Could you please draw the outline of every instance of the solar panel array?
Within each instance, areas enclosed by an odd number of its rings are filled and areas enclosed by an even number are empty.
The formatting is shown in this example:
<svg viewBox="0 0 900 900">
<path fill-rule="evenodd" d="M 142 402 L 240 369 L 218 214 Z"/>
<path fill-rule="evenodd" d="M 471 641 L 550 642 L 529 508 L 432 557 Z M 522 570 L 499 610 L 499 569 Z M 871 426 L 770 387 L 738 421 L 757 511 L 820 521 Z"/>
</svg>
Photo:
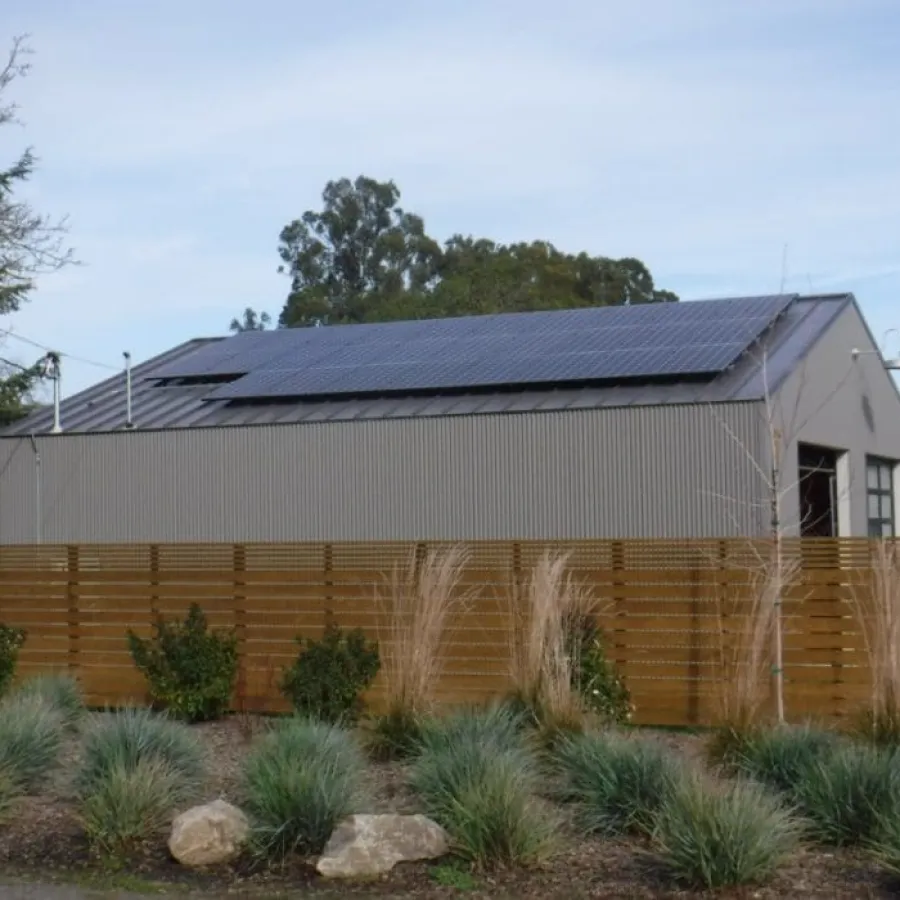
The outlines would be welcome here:
<svg viewBox="0 0 900 900">
<path fill-rule="evenodd" d="M 377 324 L 244 333 L 203 349 L 181 364 L 151 373 L 151 377 L 187 377 L 191 375 L 244 375 L 210 392 L 208 399 L 229 400 L 425 391 L 634 379 L 651 377 L 715 375 L 731 365 L 789 305 L 795 294 L 716 301 L 583 309 Z"/>
</svg>

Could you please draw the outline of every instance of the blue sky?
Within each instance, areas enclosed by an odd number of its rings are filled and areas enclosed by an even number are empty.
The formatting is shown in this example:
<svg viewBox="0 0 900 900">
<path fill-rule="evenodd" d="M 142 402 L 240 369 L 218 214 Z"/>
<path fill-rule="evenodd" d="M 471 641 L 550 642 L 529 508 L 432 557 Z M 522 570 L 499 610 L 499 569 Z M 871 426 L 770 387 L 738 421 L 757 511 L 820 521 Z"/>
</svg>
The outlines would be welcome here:
<svg viewBox="0 0 900 900">
<path fill-rule="evenodd" d="M 660 285 L 688 299 L 778 291 L 786 245 L 786 290 L 855 291 L 877 337 L 900 324 L 900 8 L 896 0 L 691 0 L 554 0 L 459 0 L 455 4 L 391 3 L 336 2 L 333 6 L 283 0 L 161 0 L 139 5 L 110 0 L 4 0 L 0 39 L 27 31 L 34 51 L 32 74 L 16 88 L 26 128 L 0 131 L 0 162 L 30 142 L 42 160 L 27 195 L 42 212 L 70 215 L 72 243 L 85 265 L 45 278 L 26 309 L 2 323 L 19 335 L 65 352 L 64 391 L 70 394 L 109 373 L 74 356 L 118 367 L 125 349 L 139 361 L 192 336 L 224 333 L 231 317 L 249 304 L 278 315 L 288 283 L 277 271 L 277 235 L 284 224 L 318 203 L 326 180 L 363 173 L 399 183 L 405 206 L 424 215 L 429 231 L 441 238 L 458 231 L 507 240 L 546 238 L 567 250 L 644 259 Z M 25 363 L 39 350 L 9 338 L 2 352 Z M 900 356 L 900 334 L 886 348 Z"/>
</svg>

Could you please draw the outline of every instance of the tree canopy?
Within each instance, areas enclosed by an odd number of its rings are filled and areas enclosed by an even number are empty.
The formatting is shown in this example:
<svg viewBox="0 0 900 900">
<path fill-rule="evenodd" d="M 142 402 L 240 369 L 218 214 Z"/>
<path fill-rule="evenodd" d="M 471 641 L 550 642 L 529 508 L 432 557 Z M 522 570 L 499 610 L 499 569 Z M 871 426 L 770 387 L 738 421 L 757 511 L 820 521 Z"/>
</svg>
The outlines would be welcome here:
<svg viewBox="0 0 900 900">
<path fill-rule="evenodd" d="M 565 252 L 544 241 L 504 244 L 488 239 L 456 234 L 442 244 L 427 234 L 423 219 L 400 206 L 400 192 L 394 181 L 382 182 L 361 175 L 354 181 L 344 178 L 325 185 L 321 210 L 309 210 L 282 229 L 278 251 L 282 262 L 279 270 L 291 277 L 290 291 L 277 323 L 282 327 L 339 324 L 565 308 L 677 301 L 676 294 L 656 288 L 650 271 L 636 258 L 617 259 Z M 258 323 L 259 315 L 251 309 L 244 313 L 246 322 Z"/>
<path fill-rule="evenodd" d="M 36 159 L 31 149 L 26 147 L 11 163 L 0 162 L 0 315 L 7 315 L 16 311 L 27 301 L 39 275 L 55 270 L 73 261 L 71 251 L 65 248 L 65 223 L 52 221 L 34 210 L 27 202 L 17 199 L 15 192 L 33 173 Z M 0 356 L 0 423 L 10 421 L 28 412 L 32 390 L 44 371 L 42 359 L 31 365 L 22 365 Z M 6 61 L 0 68 L 0 127 L 16 124 L 18 108 L 9 98 L 9 90 L 16 80 L 26 75 L 29 67 L 26 61 L 29 51 L 22 38 L 15 38 Z"/>
</svg>

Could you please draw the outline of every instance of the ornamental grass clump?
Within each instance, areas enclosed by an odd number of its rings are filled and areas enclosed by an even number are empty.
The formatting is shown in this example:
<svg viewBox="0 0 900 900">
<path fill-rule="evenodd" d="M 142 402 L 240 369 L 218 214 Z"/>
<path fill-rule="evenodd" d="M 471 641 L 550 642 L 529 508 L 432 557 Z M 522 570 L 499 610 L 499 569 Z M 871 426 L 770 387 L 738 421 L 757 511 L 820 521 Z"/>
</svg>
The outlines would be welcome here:
<svg viewBox="0 0 900 900">
<path fill-rule="evenodd" d="M 104 855 L 120 855 L 130 852 L 158 835 L 179 807 L 198 797 L 204 782 L 203 754 L 199 743 L 188 727 L 162 714 L 142 709 L 125 709 L 92 717 L 84 729 L 82 760 L 74 781 L 80 818 L 93 848 Z"/>
<path fill-rule="evenodd" d="M 823 759 L 837 747 L 840 738 L 835 733 L 810 726 L 796 726 L 785 725 L 766 729 L 760 729 L 749 735 L 731 759 L 731 769 L 782 793 L 791 794 L 795 788 L 802 773 L 817 762 Z"/>
<path fill-rule="evenodd" d="M 677 782 L 679 771 L 671 755 L 659 745 L 611 733 L 589 733 L 566 739 L 557 746 L 553 755 L 554 766 L 560 776 L 560 800 L 574 805 L 580 824 L 587 832 L 608 835 L 631 833 L 651 833 L 658 811 L 668 798 Z"/>
<path fill-rule="evenodd" d="M 13 696 L 27 700 L 42 700 L 59 714 L 66 728 L 70 730 L 75 729 L 84 716 L 86 709 L 80 684 L 76 678 L 66 673 L 53 672 L 31 676 L 20 683 L 13 691 Z"/>
<path fill-rule="evenodd" d="M 263 737 L 245 760 L 242 773 L 242 806 L 252 822 L 252 843 L 259 855 L 270 859 L 281 860 L 292 853 L 309 854 L 320 853 L 340 820 L 360 810 L 364 797 L 365 758 L 353 735 L 339 726 L 298 717 L 285 722 Z"/>
<path fill-rule="evenodd" d="M 65 738 L 65 726 L 63 718 L 56 709 L 39 697 L 9 695 L 0 704 L 0 771 L 4 772 L 9 782 L 25 793 L 31 793 L 37 790 L 58 761 Z"/>
<path fill-rule="evenodd" d="M 555 818 L 537 805 L 538 770 L 535 758 L 522 741 L 517 720 L 509 711 L 498 710 L 487 713 L 470 712 L 461 714 L 442 728 L 439 722 L 423 733 L 420 753 L 413 766 L 412 783 L 430 816 L 447 830 L 458 854 L 480 867 L 534 864 L 545 858 L 554 847 L 556 826 Z"/>
<path fill-rule="evenodd" d="M 867 843 L 878 838 L 884 820 L 900 818 L 900 756 L 897 752 L 867 745 L 843 744 L 801 768 L 789 796 L 809 822 L 812 835 L 823 843 L 839 846 Z"/>
<path fill-rule="evenodd" d="M 686 772 L 660 809 L 654 833 L 654 845 L 661 859 L 676 880 L 690 886 L 708 889 L 762 883 L 768 879 L 798 846 L 804 833 L 802 824 L 780 800 L 760 785 L 741 780 L 724 785 L 716 784 L 698 773 Z"/>
</svg>

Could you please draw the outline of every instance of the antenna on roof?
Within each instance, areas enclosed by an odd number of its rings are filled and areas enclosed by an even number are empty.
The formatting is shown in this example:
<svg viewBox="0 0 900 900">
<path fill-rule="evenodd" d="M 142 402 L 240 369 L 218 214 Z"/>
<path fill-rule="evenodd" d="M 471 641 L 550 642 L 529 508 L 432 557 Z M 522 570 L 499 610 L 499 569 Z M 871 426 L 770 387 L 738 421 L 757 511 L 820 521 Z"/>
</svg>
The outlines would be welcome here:
<svg viewBox="0 0 900 900">
<path fill-rule="evenodd" d="M 51 429 L 52 434 L 61 432 L 60 405 L 61 397 L 60 393 L 61 371 L 60 354 L 55 351 L 48 351 L 41 363 L 41 369 L 43 376 L 52 379 L 53 383 L 53 425 Z"/>
<path fill-rule="evenodd" d="M 781 274 L 781 279 L 780 283 L 779 294 L 783 294 L 784 292 L 788 274 L 788 243 L 786 242 L 783 247 Z"/>
<path fill-rule="evenodd" d="M 126 412 L 125 429 L 131 429 L 134 427 L 132 419 L 132 385 L 131 356 L 130 352 L 124 350 L 123 354 L 125 366 L 125 382 L 126 404 Z"/>
</svg>

